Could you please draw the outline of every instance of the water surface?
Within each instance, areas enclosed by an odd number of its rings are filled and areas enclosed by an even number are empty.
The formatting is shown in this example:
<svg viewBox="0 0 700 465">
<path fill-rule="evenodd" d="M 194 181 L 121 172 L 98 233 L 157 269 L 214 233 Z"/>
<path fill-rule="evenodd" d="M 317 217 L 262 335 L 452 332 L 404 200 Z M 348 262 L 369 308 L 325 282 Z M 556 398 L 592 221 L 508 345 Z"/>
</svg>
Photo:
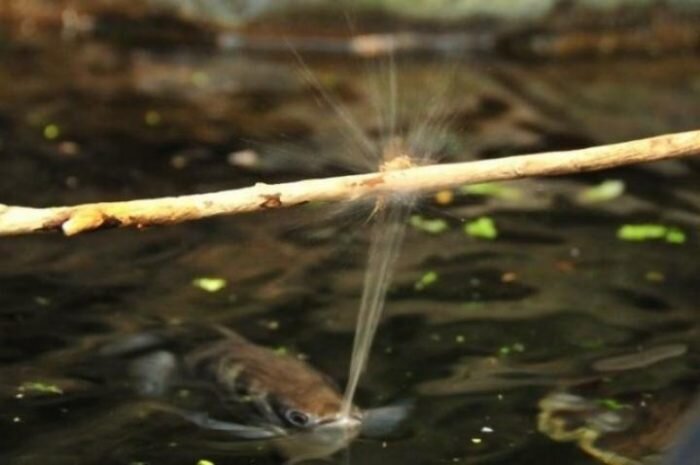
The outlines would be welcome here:
<svg viewBox="0 0 700 465">
<path fill-rule="evenodd" d="M 557 444 L 536 431 L 537 402 L 551 391 L 566 389 L 594 399 L 645 399 L 648 404 L 693 396 L 697 387 L 699 273 L 700 163 L 690 160 L 634 167 L 584 176 L 512 183 L 492 196 L 458 192 L 446 206 L 427 195 L 414 211 L 424 219 L 443 219 L 447 228 L 436 235 L 409 225 L 370 360 L 356 402 L 365 408 L 409 398 L 417 403 L 406 430 L 384 441 L 361 440 L 352 445 L 349 461 L 362 464 L 455 463 L 593 465 L 594 461 L 570 444 Z M 323 205 L 141 231 L 109 231 L 68 239 L 53 235 L 0 239 L 0 459 L 7 464 L 193 464 L 205 458 L 219 464 L 278 463 L 265 453 L 208 446 L 209 434 L 163 413 L 150 413 L 124 382 L 123 367 L 93 361 L 98 344 L 132 332 L 193 322 L 226 324 L 260 344 L 301 353 L 340 384 L 345 383 L 370 234 L 366 210 L 359 208 L 339 217 Z M 347 172 L 358 140 L 305 79 L 294 58 L 129 51 L 103 43 L 7 47 L 0 52 L 0 200 L 8 204 L 45 205 L 187 193 Z M 434 148 L 444 160 L 460 160 L 584 146 L 694 128 L 700 120 L 697 60 L 682 57 L 669 60 L 531 65 L 410 60 L 398 66 L 399 100 L 404 114 L 433 117 L 440 136 Z M 383 133 L 373 107 L 386 104 L 373 93 L 387 69 L 349 60 L 308 60 L 309 68 L 358 121 L 359 129 L 375 139 Z M 616 236 L 621 225 L 657 222 L 684 231 L 684 243 L 622 241 Z M 580 192 L 608 178 L 624 181 L 624 195 L 598 204 L 581 203 Z M 496 224 L 498 236 L 489 240 L 465 234 L 465 224 L 484 216 Z M 192 284 L 202 276 L 226 280 L 224 288 L 210 293 Z M 234 154 L 253 149 L 255 164 L 244 167 Z M 425 94 L 441 96 L 426 115 Z M 333 463 L 346 463 L 341 453 Z"/>
</svg>

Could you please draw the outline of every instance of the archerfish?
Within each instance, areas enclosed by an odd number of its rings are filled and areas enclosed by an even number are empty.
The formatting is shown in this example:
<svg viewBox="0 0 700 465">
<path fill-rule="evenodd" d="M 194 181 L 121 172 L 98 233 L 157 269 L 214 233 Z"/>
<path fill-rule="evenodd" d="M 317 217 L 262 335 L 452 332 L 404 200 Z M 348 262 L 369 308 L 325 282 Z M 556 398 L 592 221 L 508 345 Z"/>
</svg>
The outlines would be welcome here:
<svg viewBox="0 0 700 465">
<path fill-rule="evenodd" d="M 299 358 L 255 344 L 228 328 L 216 328 L 220 336 L 213 341 L 201 345 L 182 355 L 171 349 L 175 337 L 155 333 L 140 333 L 103 347 L 101 355 L 126 357 L 132 386 L 141 394 L 153 398 L 165 399 L 178 390 L 194 391 L 206 399 L 204 408 L 191 409 L 162 402 L 162 409 L 176 414 L 202 428 L 226 433 L 235 439 L 264 441 L 292 463 L 310 459 L 327 457 L 344 448 L 358 436 L 379 437 L 392 433 L 407 416 L 411 406 L 408 401 L 365 411 L 353 406 L 349 414 L 341 414 L 342 395 L 336 384 L 327 376 Z"/>
</svg>

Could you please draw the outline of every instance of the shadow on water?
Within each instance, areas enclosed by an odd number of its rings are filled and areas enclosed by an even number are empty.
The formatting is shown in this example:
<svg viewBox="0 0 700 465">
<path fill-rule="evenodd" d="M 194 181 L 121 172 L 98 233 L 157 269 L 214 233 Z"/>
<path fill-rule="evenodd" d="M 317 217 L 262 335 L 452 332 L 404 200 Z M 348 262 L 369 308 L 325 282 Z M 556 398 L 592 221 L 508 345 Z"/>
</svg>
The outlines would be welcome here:
<svg viewBox="0 0 700 465">
<path fill-rule="evenodd" d="M 118 363 L 89 364 L 96 347 L 128 333 L 196 323 L 226 324 L 262 345 L 302 356 L 337 382 L 347 381 L 357 307 L 367 280 L 378 284 L 374 307 L 387 292 L 385 313 L 356 396 L 358 406 L 375 407 L 411 397 L 417 403 L 405 429 L 383 440 L 357 440 L 350 449 L 351 464 L 452 463 L 591 465 L 596 462 L 571 444 L 556 442 L 536 430 L 540 406 L 554 392 L 578 397 L 558 410 L 568 425 L 600 425 L 601 406 L 634 414 L 633 427 L 600 437 L 596 447 L 637 459 L 662 449 L 668 439 L 665 433 L 696 392 L 698 377 L 698 234 L 700 199 L 697 162 L 671 162 L 578 177 L 504 184 L 498 189 L 454 191 L 448 201 L 427 195 L 413 214 L 422 218 L 407 227 L 401 255 L 388 243 L 400 236 L 396 226 L 373 232 L 361 222 L 321 221 L 298 228 L 299 217 L 324 217 L 324 207 L 258 214 L 140 232 L 114 231 L 67 240 L 52 236 L 2 239 L 0 250 L 0 462 L 10 464 L 194 464 L 202 458 L 221 464 L 275 464 L 276 457 L 232 441 L 227 450 L 206 446 L 213 434 L 151 407 L 132 392 Z M 338 172 L 337 165 L 307 154 L 321 152 L 338 161 L 345 136 L 333 131 L 335 113 L 317 103 L 317 91 L 296 76 L 296 62 L 245 56 L 202 56 L 195 53 L 130 54 L 104 43 L 86 46 L 68 43 L 34 50 L 3 49 L 0 70 L 1 201 L 36 205 L 193 192 Z M 652 62 L 551 64 L 525 67 L 456 63 L 455 84 L 432 83 L 446 95 L 437 118 L 445 132 L 443 151 L 447 159 L 483 158 L 540 149 L 557 149 L 684 129 L 697 122 L 697 62 L 676 57 L 662 69 Z M 373 117 L 372 96 L 354 62 L 311 62 L 309 66 L 323 83 L 339 93 L 367 135 L 382 133 Z M 629 242 L 616 238 L 621 225 L 659 222 L 684 231 L 682 244 L 663 241 Z M 397 76 L 403 94 L 428 93 L 431 83 L 445 77 L 418 59 L 403 66 Z M 582 203 L 580 193 L 610 178 L 624 181 L 624 193 L 600 203 Z M 371 242 L 370 267 L 378 276 L 365 275 L 364 256 Z M 377 224 L 400 224 L 382 209 Z M 481 228 L 468 226 L 487 216 L 495 229 Z M 571 418 L 572 404 L 588 406 Z M 208 79 L 191 82 L 192 73 L 204 73 Z M 207 290 L 199 277 L 219 284 Z M 386 287 L 395 260 L 393 285 Z M 187 340 L 203 338 L 195 329 Z M 358 355 L 355 373 L 365 364 Z M 347 463 L 341 453 L 332 462 Z M 517 90 L 503 83 L 519 81 Z"/>
</svg>

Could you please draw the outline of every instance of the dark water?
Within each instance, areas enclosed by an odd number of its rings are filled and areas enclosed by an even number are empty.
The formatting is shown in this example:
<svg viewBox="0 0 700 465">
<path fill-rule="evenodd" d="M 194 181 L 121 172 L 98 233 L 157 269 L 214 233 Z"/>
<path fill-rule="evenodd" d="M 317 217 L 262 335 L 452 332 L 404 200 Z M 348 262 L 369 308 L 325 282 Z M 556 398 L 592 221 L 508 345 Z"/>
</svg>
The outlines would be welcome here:
<svg viewBox="0 0 700 465">
<path fill-rule="evenodd" d="M 458 192 L 446 206 L 427 195 L 416 212 L 425 218 L 445 220 L 446 231 L 433 235 L 410 226 L 357 403 L 376 407 L 397 399 L 414 398 L 418 404 L 406 431 L 385 441 L 359 440 L 333 463 L 455 463 L 591 465 L 596 462 L 570 444 L 558 444 L 537 432 L 538 401 L 553 390 L 565 388 L 592 399 L 611 399 L 635 405 L 639 397 L 669 419 L 640 417 L 628 434 L 621 434 L 628 455 L 642 454 L 637 439 L 660 436 L 679 413 L 673 406 L 693 398 L 698 384 L 700 162 L 685 160 L 577 177 L 511 183 L 504 198 Z M 150 412 L 127 388 L 121 366 L 93 363 L 96 346 L 127 333 L 195 322 L 226 324 L 260 344 L 297 351 L 337 381 L 345 382 L 368 241 L 366 214 L 359 210 L 335 219 L 324 206 L 219 219 L 161 229 L 104 232 L 68 239 L 53 235 L 0 239 L 0 460 L 8 464 L 194 464 L 205 458 L 219 465 L 278 463 L 269 455 L 204 445 L 207 433 L 168 415 Z M 325 104 L 317 89 L 303 80 L 295 59 L 125 50 L 102 42 L 3 47 L 0 60 L 0 200 L 7 204 L 44 205 L 189 193 L 350 171 L 345 152 L 358 146 L 346 124 Z M 672 60 L 524 65 L 493 63 L 414 61 L 399 65 L 400 100 L 404 113 L 434 121 L 436 149 L 448 161 L 555 149 L 565 149 L 694 128 L 700 120 L 700 69 L 694 56 Z M 387 69 L 350 60 L 311 62 L 310 67 L 323 86 L 355 115 L 364 134 L 379 138 L 383 128 L 374 121 L 373 105 L 387 106 L 370 91 Z M 616 238 L 621 225 L 656 222 L 683 230 L 684 241 L 629 242 Z M 626 193 L 605 203 L 585 204 L 578 197 L 585 189 L 607 179 L 624 180 Z M 494 240 L 465 235 L 464 224 L 486 215 L 499 229 Z M 192 284 L 201 276 L 226 279 L 225 288 L 209 293 Z M 242 167 L 231 154 L 249 148 L 259 154 L 255 166 Z M 650 351 L 671 354 L 645 364 L 638 359 Z M 639 354 L 616 365 L 599 361 L 627 354 Z M 29 382 L 60 388 L 62 394 L 42 392 Z M 434 113 L 427 110 L 425 95 L 437 95 Z"/>
</svg>

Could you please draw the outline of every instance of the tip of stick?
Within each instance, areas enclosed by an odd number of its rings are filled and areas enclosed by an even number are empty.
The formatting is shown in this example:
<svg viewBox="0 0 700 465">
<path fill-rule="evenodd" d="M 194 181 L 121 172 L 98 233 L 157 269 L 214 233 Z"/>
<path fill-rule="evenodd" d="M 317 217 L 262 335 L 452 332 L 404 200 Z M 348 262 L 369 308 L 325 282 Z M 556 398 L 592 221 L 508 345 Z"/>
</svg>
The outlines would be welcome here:
<svg viewBox="0 0 700 465">
<path fill-rule="evenodd" d="M 79 234 L 79 233 L 99 228 L 104 222 L 104 215 L 97 209 L 86 209 L 75 212 L 71 215 L 69 219 L 62 224 L 61 229 L 66 236 L 71 236 Z"/>
</svg>

